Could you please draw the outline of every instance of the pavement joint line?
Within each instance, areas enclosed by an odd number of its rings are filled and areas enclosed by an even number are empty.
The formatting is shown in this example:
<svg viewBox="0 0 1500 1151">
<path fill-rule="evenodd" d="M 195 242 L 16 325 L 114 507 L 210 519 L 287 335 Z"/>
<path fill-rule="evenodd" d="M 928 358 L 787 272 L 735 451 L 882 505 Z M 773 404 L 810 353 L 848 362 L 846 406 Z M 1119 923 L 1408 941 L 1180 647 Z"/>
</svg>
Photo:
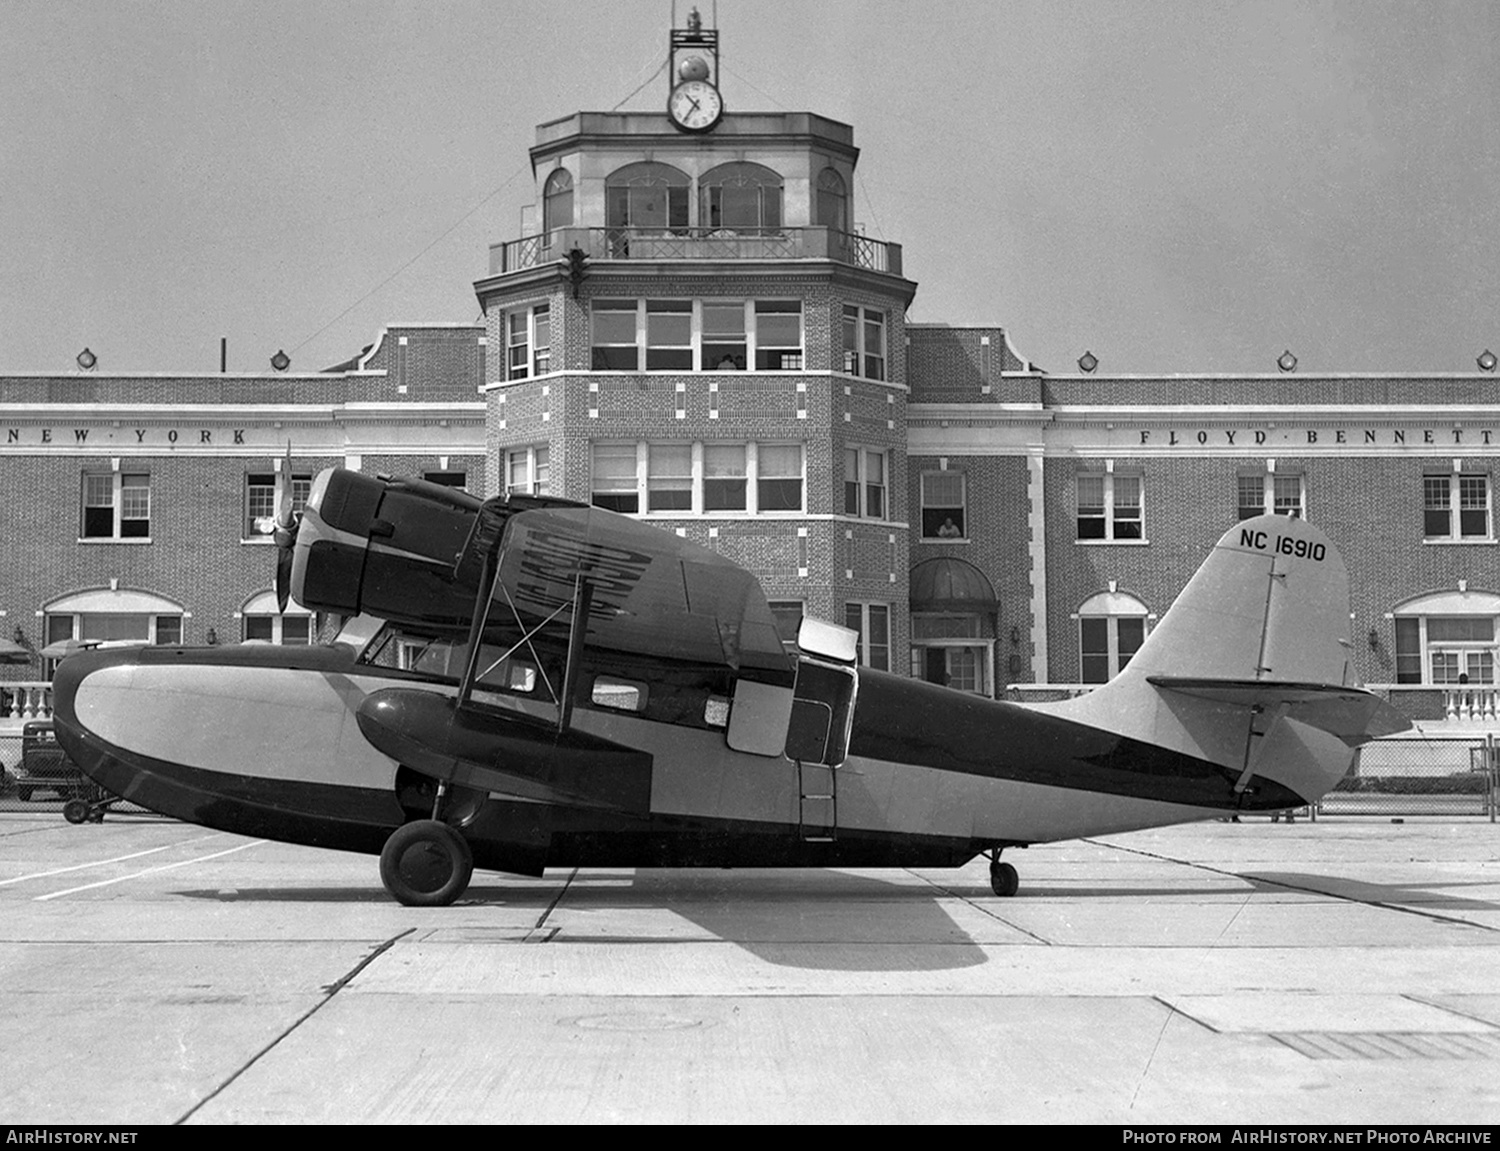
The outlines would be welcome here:
<svg viewBox="0 0 1500 1151">
<path fill-rule="evenodd" d="M 171 849 L 219 837 L 220 833 L 204 836 L 200 836 L 187 840 L 108 859 L 89 862 L 32 874 L 15 877 L 0 881 L 0 887 L 33 879 L 45 878 L 74 871 L 116 863 Z"/>
<path fill-rule="evenodd" d="M 909 874 L 939 891 L 966 904 L 981 913 L 1045 946 L 1055 946 L 1054 942 L 1022 926 L 1007 919 L 984 905 L 909 868 L 902 868 Z"/>
<path fill-rule="evenodd" d="M 1362 899 L 1354 896 L 1252 874 L 1242 874 L 1207 864 L 1181 859 L 1137 848 L 1085 838 L 1079 841 L 1098 847 L 1117 850 L 1164 862 L 1169 862 L 1218 875 L 1235 878 L 1247 883 L 1267 885 L 1369 907 L 1373 907 L 1411 915 L 1441 923 L 1474 928 L 1492 933 L 1500 933 L 1500 927 L 1455 916 L 1444 915 L 1414 906 L 1377 899 Z"/>
<path fill-rule="evenodd" d="M 214 1089 L 171 1123 L 175 1126 L 183 1124 L 235 1082 L 240 1077 L 327 1004 L 351 981 L 399 941 L 418 929 L 412 926 L 379 944 L 343 976 L 323 989 L 323 997 L 250 1058 Z"/>
<path fill-rule="evenodd" d="M 241 844 L 227 850 L 151 868 L 138 872 L 39 896 L 33 897 L 33 901 L 47 901 L 76 893 L 125 881 L 217 858 L 270 842 L 266 840 L 256 840 L 249 843 Z"/>
</svg>

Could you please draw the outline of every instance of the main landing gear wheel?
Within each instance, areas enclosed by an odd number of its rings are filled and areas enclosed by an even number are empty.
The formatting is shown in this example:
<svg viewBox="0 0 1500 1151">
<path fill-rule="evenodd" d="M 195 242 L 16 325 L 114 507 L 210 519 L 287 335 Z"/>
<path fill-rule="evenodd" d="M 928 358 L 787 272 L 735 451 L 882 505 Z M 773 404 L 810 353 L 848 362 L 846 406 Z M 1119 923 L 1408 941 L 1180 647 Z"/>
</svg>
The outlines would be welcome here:
<svg viewBox="0 0 1500 1151">
<path fill-rule="evenodd" d="M 456 900 L 467 888 L 473 872 L 473 858 L 469 845 L 459 832 L 441 821 L 426 819 L 405 824 L 392 833 L 381 852 L 380 871 L 384 886 L 395 899 L 407 906 L 447 906 Z"/>
<path fill-rule="evenodd" d="M 74 798 L 67 801 L 63 808 L 63 814 L 66 821 L 72 824 L 81 824 L 89 821 L 91 813 L 90 806 L 86 800 L 79 798 Z"/>
<path fill-rule="evenodd" d="M 997 859 L 992 860 L 990 868 L 990 881 L 992 890 L 997 897 L 1011 897 L 1017 893 L 1019 885 L 1019 878 L 1017 870 L 1010 864 Z"/>
</svg>

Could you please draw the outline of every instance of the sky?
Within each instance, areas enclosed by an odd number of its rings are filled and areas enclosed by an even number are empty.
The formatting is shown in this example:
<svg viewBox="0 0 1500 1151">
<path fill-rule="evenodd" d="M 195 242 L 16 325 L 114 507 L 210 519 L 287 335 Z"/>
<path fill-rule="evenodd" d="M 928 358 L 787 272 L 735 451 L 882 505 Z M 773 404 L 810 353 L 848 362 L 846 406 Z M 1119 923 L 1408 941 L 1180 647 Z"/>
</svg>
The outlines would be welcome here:
<svg viewBox="0 0 1500 1151">
<path fill-rule="evenodd" d="M 903 245 L 905 274 L 918 283 L 912 322 L 1002 325 L 1017 351 L 1045 370 L 1066 374 L 1090 350 L 1104 373 L 1265 373 L 1290 349 L 1304 372 L 1467 373 L 1485 348 L 1500 349 L 1500 5 L 1484 0 L 970 0 L 702 0 L 705 22 L 719 27 L 727 109 L 809 111 L 851 124 L 860 150 L 853 214 L 869 235 Z M 297 370 L 318 370 L 352 356 L 390 323 L 474 321 L 489 245 L 521 236 L 520 209 L 535 196 L 527 152 L 538 124 L 579 111 L 664 109 L 670 0 L 4 0 L 0 27 L 0 374 L 68 371 L 87 345 L 105 372 L 215 372 L 225 338 L 230 372 L 262 372 L 281 348 Z"/>
</svg>

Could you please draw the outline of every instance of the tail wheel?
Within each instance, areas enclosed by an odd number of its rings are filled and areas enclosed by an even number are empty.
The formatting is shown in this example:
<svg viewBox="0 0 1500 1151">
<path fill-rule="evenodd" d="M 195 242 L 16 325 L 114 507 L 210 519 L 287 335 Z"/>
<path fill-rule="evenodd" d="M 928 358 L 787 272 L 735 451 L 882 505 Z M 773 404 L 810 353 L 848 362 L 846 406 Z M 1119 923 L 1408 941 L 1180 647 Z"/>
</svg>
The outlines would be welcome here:
<svg viewBox="0 0 1500 1151">
<path fill-rule="evenodd" d="M 992 890 L 997 897 L 1011 897 L 1017 893 L 1019 886 L 1019 878 L 1017 870 L 1010 864 L 996 859 L 991 863 L 990 872 L 990 879 Z"/>
<path fill-rule="evenodd" d="M 467 889 L 473 870 L 473 856 L 468 844 L 459 832 L 443 822 L 425 819 L 405 824 L 392 833 L 381 852 L 380 871 L 384 886 L 395 899 L 407 906 L 448 906 Z"/>
<path fill-rule="evenodd" d="M 70 824 L 81 824 L 88 821 L 90 816 L 90 806 L 86 801 L 80 798 L 72 798 L 67 801 L 63 808 L 63 816 Z"/>
</svg>

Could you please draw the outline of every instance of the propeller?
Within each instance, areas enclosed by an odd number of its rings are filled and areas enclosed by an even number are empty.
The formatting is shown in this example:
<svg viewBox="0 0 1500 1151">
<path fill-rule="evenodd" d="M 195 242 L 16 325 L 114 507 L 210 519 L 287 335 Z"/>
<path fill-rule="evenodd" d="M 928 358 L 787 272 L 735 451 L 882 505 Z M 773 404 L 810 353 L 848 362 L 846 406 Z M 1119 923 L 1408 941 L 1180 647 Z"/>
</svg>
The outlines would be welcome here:
<svg viewBox="0 0 1500 1151">
<path fill-rule="evenodd" d="M 289 441 L 286 456 L 286 464 L 283 475 L 282 496 L 274 523 L 273 536 L 277 549 L 275 581 L 275 590 L 279 613 L 284 613 L 289 599 L 295 543 L 301 518 L 293 510 L 293 494 L 294 485 L 291 469 L 291 446 Z"/>
</svg>

